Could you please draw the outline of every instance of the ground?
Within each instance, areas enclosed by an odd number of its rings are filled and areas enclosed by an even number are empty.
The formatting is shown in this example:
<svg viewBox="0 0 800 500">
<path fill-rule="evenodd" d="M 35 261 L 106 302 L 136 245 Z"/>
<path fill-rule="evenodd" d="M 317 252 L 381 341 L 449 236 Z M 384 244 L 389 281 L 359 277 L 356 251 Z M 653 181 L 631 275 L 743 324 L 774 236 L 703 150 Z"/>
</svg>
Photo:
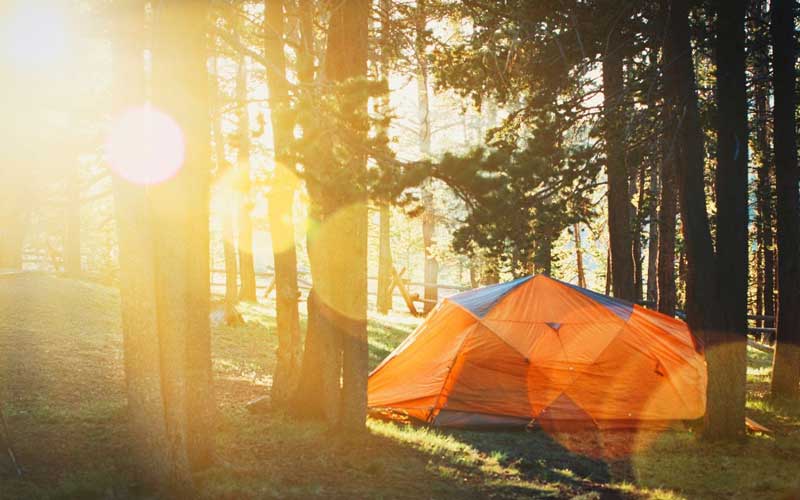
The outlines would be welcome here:
<svg viewBox="0 0 800 500">
<path fill-rule="evenodd" d="M 755 350 L 750 353 L 748 416 L 775 430 L 772 435 L 751 435 L 741 443 L 708 444 L 688 430 L 660 434 L 548 435 L 542 432 L 489 432 L 447 431 L 369 420 L 369 435 L 363 442 L 349 443 L 318 425 L 293 422 L 274 415 L 249 415 L 243 404 L 266 393 L 275 357 L 274 311 L 265 305 L 241 306 L 247 325 L 241 328 L 213 327 L 213 350 L 219 411 L 217 465 L 196 479 L 204 498 L 413 498 L 800 498 L 800 405 L 770 405 L 765 398 L 769 372 L 769 355 Z M 143 495 L 131 477 L 126 447 L 124 382 L 117 292 L 111 287 L 41 275 L 0 278 L 0 394 L 14 447 L 25 470 L 24 479 L 17 479 L 2 448 L 0 458 L 0 498 L 139 498 Z M 370 362 L 373 367 L 414 328 L 415 319 L 377 316 L 370 319 Z"/>
</svg>

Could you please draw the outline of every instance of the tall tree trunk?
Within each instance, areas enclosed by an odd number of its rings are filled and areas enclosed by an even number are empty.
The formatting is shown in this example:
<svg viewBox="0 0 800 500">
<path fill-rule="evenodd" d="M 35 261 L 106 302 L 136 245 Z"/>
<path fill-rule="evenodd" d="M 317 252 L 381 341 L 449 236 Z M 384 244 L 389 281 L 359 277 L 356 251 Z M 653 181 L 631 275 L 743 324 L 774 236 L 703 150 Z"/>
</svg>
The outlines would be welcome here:
<svg viewBox="0 0 800 500">
<path fill-rule="evenodd" d="M 738 366 L 730 367 L 727 363 L 733 358 L 725 347 L 725 327 L 724 303 L 719 295 L 716 263 L 706 207 L 704 183 L 704 148 L 698 108 L 688 19 L 689 9 L 688 0 L 672 0 L 664 46 L 664 67 L 665 89 L 671 94 L 678 116 L 678 157 L 676 163 L 676 177 L 680 199 L 681 217 L 687 261 L 686 285 L 686 309 L 688 326 L 705 342 L 708 376 L 707 408 L 705 418 L 705 435 L 710 438 L 728 437 L 742 434 L 744 427 L 743 403 L 739 408 Z"/>
<path fill-rule="evenodd" d="M 618 23 L 614 23 L 609 29 L 602 62 L 604 123 L 608 185 L 608 207 L 612 281 L 612 290 L 615 297 L 631 301 L 636 299 L 634 284 L 634 259 L 632 254 L 631 207 L 629 192 L 628 170 L 625 159 L 624 87 L 623 68 L 623 44 Z"/>
<path fill-rule="evenodd" d="M 642 225 L 645 218 L 645 184 L 646 174 L 645 165 L 642 161 L 636 176 L 632 179 L 631 186 L 632 193 L 631 198 L 638 192 L 638 207 L 631 206 L 631 223 L 633 231 L 633 248 L 632 246 L 635 273 L 634 274 L 634 298 L 637 303 L 642 302 L 644 283 L 644 271 L 643 244 L 642 237 L 643 229 Z"/>
<path fill-rule="evenodd" d="M 795 70 L 796 52 L 794 2 L 790 0 L 772 0 L 771 5 L 771 31 L 773 42 L 774 132 L 773 138 L 776 170 L 777 202 L 776 206 L 778 259 L 778 306 L 777 331 L 771 389 L 772 396 L 797 399 L 800 395 L 800 255 L 800 203 L 798 192 L 798 171 L 796 125 L 796 74 Z"/>
<path fill-rule="evenodd" d="M 650 166 L 650 181 L 648 203 L 647 209 L 649 222 L 647 280 L 647 289 L 646 298 L 652 307 L 656 307 L 658 303 L 657 264 L 658 260 L 659 238 L 658 209 L 659 183 L 658 167 L 659 163 L 654 160 Z"/>
<path fill-rule="evenodd" d="M 147 485 L 163 487 L 170 485 L 173 458 L 167 445 L 167 434 L 164 410 L 156 301 L 155 262 L 152 240 L 152 220 L 145 187 L 133 184 L 118 175 L 112 175 L 119 253 L 121 314 L 128 417 L 131 449 L 138 475 Z M 115 116 L 123 113 L 128 107 L 144 105 L 144 54 L 143 50 L 144 0 L 115 0 L 114 5 L 115 14 L 112 47 L 113 69 L 113 99 Z"/>
<path fill-rule="evenodd" d="M 357 188 L 347 191 L 345 195 L 319 177 L 312 177 L 308 183 L 311 221 L 308 236 L 308 249 L 314 283 L 313 300 L 309 303 L 310 325 L 308 336 L 315 340 L 311 346 L 307 340 L 303 364 L 303 375 L 297 398 L 316 398 L 319 402 L 295 406 L 319 408 L 329 422 L 348 432 L 361 432 L 365 429 L 368 363 L 366 320 L 367 292 L 367 193 Z M 328 45 L 325 60 L 325 78 L 333 84 L 366 77 L 367 61 L 367 39 L 370 4 L 368 0 L 344 0 L 331 10 L 328 31 Z M 362 121 L 367 102 L 350 106 L 344 117 L 350 127 L 364 127 Z M 363 180 L 366 175 L 366 157 L 355 154 L 346 167 L 350 176 Z M 322 371 L 322 387 L 304 394 L 312 370 Z M 336 399 L 341 377 L 341 398 Z M 341 359 L 341 371 L 334 370 Z M 310 347 L 318 352 L 311 358 Z M 313 365 L 310 361 L 320 361 L 322 365 Z M 331 164 L 334 169 L 343 167 Z"/>
<path fill-rule="evenodd" d="M 389 289 L 392 279 L 392 270 L 393 266 L 391 248 L 391 208 L 386 202 L 380 202 L 379 207 L 379 238 L 377 296 L 377 309 L 380 314 L 387 314 L 392 308 L 392 294 Z M 380 64 L 379 68 L 380 76 L 388 82 L 389 78 L 389 54 L 392 42 L 391 27 L 392 5 L 391 0 L 380 0 L 379 6 L 380 10 Z M 390 97 L 388 93 L 381 97 L 381 107 L 384 112 L 390 112 Z"/>
<path fill-rule="evenodd" d="M 11 175 L 17 174 L 14 179 L 6 179 L 7 185 L 12 188 L 0 195 L 0 269 L 7 269 L 18 270 L 22 269 L 24 242 L 29 215 L 29 210 L 25 196 L 28 181 L 24 173 L 15 173 Z"/>
<path fill-rule="evenodd" d="M 429 158 L 431 153 L 431 132 L 428 82 L 428 70 L 426 57 L 427 41 L 427 13 L 425 0 L 417 0 L 417 9 L 415 21 L 416 36 L 415 43 L 417 63 L 417 84 L 418 106 L 419 136 L 420 152 L 424 158 Z M 424 258 L 424 297 L 426 301 L 424 305 L 424 314 L 433 309 L 438 298 L 438 275 L 439 267 L 437 259 L 433 252 L 435 244 L 436 216 L 433 196 L 430 185 L 423 187 L 422 200 L 423 208 L 422 223 Z"/>
<path fill-rule="evenodd" d="M 209 313 L 209 206 L 210 142 L 209 104 L 207 86 L 198 82 L 207 82 L 206 47 L 207 2 L 184 2 L 177 0 L 163 0 L 156 6 L 152 63 L 153 103 L 173 118 L 183 131 L 185 155 L 181 170 L 172 178 L 151 188 L 153 212 L 158 222 L 154 227 L 156 270 L 156 300 L 161 358 L 162 386 L 169 446 L 174 458 L 176 479 L 190 478 L 189 472 L 209 466 L 213 455 L 214 430 L 213 419 L 215 410 L 212 383 Z"/>
<path fill-rule="evenodd" d="M 238 63 L 238 69 L 236 83 L 236 92 L 238 123 L 237 178 L 237 190 L 240 200 L 238 211 L 238 245 L 240 276 L 241 281 L 239 295 L 239 300 L 250 301 L 256 301 L 256 285 L 253 254 L 252 229 L 251 211 L 253 206 L 252 197 L 250 152 L 251 148 L 247 85 L 248 79 L 246 56 L 240 55 Z"/>
<path fill-rule="evenodd" d="M 720 383 L 724 385 L 716 396 L 723 399 L 719 411 L 727 414 L 723 425 L 711 427 L 711 435 L 727 438 L 742 433 L 744 429 L 747 361 L 747 306 L 749 270 L 748 148 L 747 98 L 745 71 L 745 17 L 747 0 L 717 0 L 716 73 L 717 129 L 717 169 L 716 173 L 717 209 L 717 250 L 716 254 L 720 296 L 725 317 L 725 329 L 717 331 L 708 356 L 713 361 L 713 351 L 717 351 L 720 371 Z"/>
<path fill-rule="evenodd" d="M 774 298 L 775 282 L 775 250 L 773 196 L 772 178 L 774 169 L 769 134 L 769 94 L 770 90 L 769 65 L 769 22 L 766 18 L 767 14 L 766 0 L 753 1 L 752 7 L 753 29 L 755 33 L 754 62 L 754 87 L 753 98 L 755 105 L 755 140 L 754 149 L 757 167 L 757 207 L 758 211 L 757 228 L 762 265 L 757 268 L 762 278 L 761 293 L 758 298 L 762 305 L 762 315 L 775 316 L 775 302 Z M 774 327 L 774 321 L 768 320 L 763 323 L 763 327 Z"/>
<path fill-rule="evenodd" d="M 578 278 L 578 287 L 587 288 L 583 261 L 583 252 L 581 238 L 581 229 L 579 223 L 575 223 L 573 226 L 574 240 L 576 256 L 576 262 Z"/>
<path fill-rule="evenodd" d="M 223 96 L 219 84 L 218 58 L 215 49 L 210 54 L 213 59 L 212 68 L 214 73 L 210 75 L 210 83 L 211 93 L 215 101 L 213 114 L 212 131 L 214 141 L 216 168 L 217 177 L 223 181 L 222 189 L 224 190 L 222 213 L 222 231 L 225 271 L 225 321 L 227 325 L 232 326 L 240 322 L 239 314 L 236 310 L 236 304 L 238 300 L 238 268 L 236 244 L 234 227 L 236 214 L 236 206 L 235 187 L 229 175 L 231 166 L 227 161 L 225 155 L 225 138 L 222 132 L 222 122 Z M 215 44 L 217 36 L 215 32 L 212 37 Z"/>
<path fill-rule="evenodd" d="M 608 243 L 607 250 L 605 270 L 605 295 L 610 296 L 612 292 L 613 281 L 612 276 L 612 262 L 610 242 Z"/>
<path fill-rule="evenodd" d="M 272 389 L 272 404 L 280 407 L 285 406 L 296 387 L 300 368 L 300 352 L 301 344 L 298 305 L 297 264 L 293 204 L 296 184 L 292 166 L 287 156 L 287 148 L 293 138 L 294 121 L 290 112 L 290 107 L 284 50 L 284 22 L 283 0 L 265 0 L 265 54 L 267 65 L 266 69 L 275 156 L 275 171 L 269 198 L 269 217 L 275 273 L 277 330 L 279 343 L 277 353 L 277 361 Z"/>
<path fill-rule="evenodd" d="M 81 204 L 80 195 L 81 191 L 80 184 L 79 165 L 76 164 L 66 179 L 66 192 L 67 204 L 65 212 L 64 253 L 64 269 L 66 274 L 70 276 L 78 276 L 82 273 L 81 258 L 81 236 L 80 232 L 81 224 Z"/>
<path fill-rule="evenodd" d="M 552 270 L 552 248 L 554 238 L 552 234 L 543 228 L 544 229 L 535 235 L 534 266 L 534 273 L 547 276 L 551 276 Z"/>
<path fill-rule="evenodd" d="M 386 204 L 381 204 L 379 210 L 380 210 L 379 221 L 379 258 L 377 288 L 377 310 L 382 314 L 388 313 L 392 308 L 392 295 L 389 290 L 392 276 L 392 261 L 390 231 L 391 221 L 391 214 L 390 207 Z"/>
<path fill-rule="evenodd" d="M 333 319 L 324 299 L 318 296 L 317 290 L 326 278 L 321 274 L 327 270 L 327 263 L 317 261 L 326 255 L 324 251 L 316 252 L 316 242 L 313 234 L 316 224 L 309 229 L 307 236 L 308 253 L 314 285 L 307 298 L 307 328 L 298 387 L 291 401 L 291 412 L 296 416 L 302 418 L 323 419 L 332 424 L 338 422 L 340 413 L 342 354 L 341 336 L 332 322 Z M 313 0 L 299 0 L 298 5 L 300 32 L 300 47 L 298 55 L 298 76 L 301 84 L 300 91 L 302 97 L 308 97 L 306 93 L 314 92 L 315 67 L 314 62 L 314 31 L 315 5 Z M 319 209 L 316 204 L 311 204 L 309 218 L 316 221 L 322 217 L 316 214 Z M 310 123 L 301 122 L 301 127 L 305 130 L 311 127 Z M 314 184 L 309 184 L 309 191 L 313 192 Z M 315 166 L 305 165 L 306 170 Z"/>
<path fill-rule="evenodd" d="M 367 303 L 367 221 L 368 217 L 366 192 L 351 200 L 350 206 L 339 209 L 350 215 L 343 217 L 337 213 L 336 218 L 339 222 L 333 225 L 338 235 L 340 246 L 328 246 L 329 249 L 343 248 L 333 260 L 334 279 L 329 283 L 335 298 L 332 302 L 340 314 L 339 328 L 343 334 L 342 401 L 341 427 L 347 431 L 362 432 L 365 428 L 366 416 L 368 362 L 368 349 L 366 323 Z M 370 0 L 343 0 L 337 9 L 332 10 L 329 28 L 326 67 L 327 77 L 334 81 L 342 81 L 352 78 L 365 78 L 367 74 L 368 28 L 370 9 Z M 366 169 L 366 158 L 354 159 L 353 170 L 357 178 L 364 177 Z"/>
<path fill-rule="evenodd" d="M 675 247 L 676 239 L 676 225 L 677 203 L 676 194 L 674 190 L 677 154 L 677 135 L 674 130 L 678 123 L 676 110 L 672 96 L 667 92 L 664 97 L 664 103 L 662 129 L 662 158 L 659 166 L 660 196 L 658 219 L 658 298 L 657 308 L 660 312 L 673 317 L 676 311 L 677 296 L 675 267 L 676 259 Z"/>
</svg>

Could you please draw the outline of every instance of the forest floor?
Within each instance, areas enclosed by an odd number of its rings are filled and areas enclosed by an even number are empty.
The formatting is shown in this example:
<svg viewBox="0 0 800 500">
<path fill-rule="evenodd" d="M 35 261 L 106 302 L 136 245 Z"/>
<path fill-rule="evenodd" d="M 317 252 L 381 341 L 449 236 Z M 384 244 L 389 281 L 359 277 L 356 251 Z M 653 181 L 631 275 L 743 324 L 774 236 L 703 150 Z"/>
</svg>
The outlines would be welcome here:
<svg viewBox="0 0 800 500">
<path fill-rule="evenodd" d="M 750 354 L 748 415 L 775 431 L 773 435 L 751 435 L 741 443 L 708 444 L 687 430 L 659 434 L 549 435 L 543 432 L 492 432 L 446 431 L 370 420 L 368 437 L 351 443 L 314 424 L 293 422 L 273 415 L 250 415 L 244 403 L 267 392 L 274 360 L 274 313 L 268 305 L 242 305 L 246 326 L 235 329 L 217 325 L 212 332 L 218 411 L 218 464 L 196 479 L 203 498 L 434 498 L 800 498 L 800 406 L 773 406 L 765 400 L 770 365 L 768 355 L 754 350 Z M 3 449 L 0 455 L 0 498 L 138 498 L 142 496 L 131 479 L 126 443 L 124 380 L 118 296 L 114 289 L 94 284 L 40 275 L 0 278 L 0 391 L 14 447 L 25 470 L 24 478 L 17 480 Z M 370 321 L 370 362 L 373 367 L 412 330 L 417 321 L 400 315 L 393 317 L 374 316 Z"/>
</svg>

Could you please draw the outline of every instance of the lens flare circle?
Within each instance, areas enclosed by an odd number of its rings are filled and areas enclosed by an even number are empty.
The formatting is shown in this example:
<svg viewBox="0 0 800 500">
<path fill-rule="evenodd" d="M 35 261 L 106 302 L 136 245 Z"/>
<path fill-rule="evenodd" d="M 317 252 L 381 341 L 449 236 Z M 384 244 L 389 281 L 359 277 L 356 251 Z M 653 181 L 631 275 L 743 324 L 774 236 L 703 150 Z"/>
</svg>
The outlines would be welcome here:
<svg viewBox="0 0 800 500">
<path fill-rule="evenodd" d="M 179 125 L 168 114 L 149 106 L 129 109 L 119 117 L 113 125 L 109 134 L 106 147 L 107 160 L 111 169 L 123 178 L 135 184 L 148 185 L 161 183 L 175 176 L 183 165 L 185 158 L 185 145 L 184 136 Z"/>
</svg>

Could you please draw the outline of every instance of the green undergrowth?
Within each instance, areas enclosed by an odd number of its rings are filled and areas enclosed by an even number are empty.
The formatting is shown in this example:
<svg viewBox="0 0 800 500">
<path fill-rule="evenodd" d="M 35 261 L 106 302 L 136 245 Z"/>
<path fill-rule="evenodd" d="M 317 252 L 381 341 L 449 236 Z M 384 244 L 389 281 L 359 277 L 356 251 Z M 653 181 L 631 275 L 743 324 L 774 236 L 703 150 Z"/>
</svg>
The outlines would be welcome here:
<svg viewBox="0 0 800 500">
<path fill-rule="evenodd" d="M 797 472 L 800 461 L 800 406 L 767 399 L 770 364 L 769 354 L 750 350 L 748 415 L 773 430 L 771 435 L 752 435 L 740 443 L 707 444 L 690 432 L 549 435 L 543 432 L 479 432 L 447 430 L 370 420 L 366 436 L 348 440 L 319 424 L 300 422 L 275 414 L 251 415 L 244 409 L 247 401 L 268 393 L 275 356 L 274 310 L 271 304 L 242 304 L 239 308 L 247 324 L 234 329 L 220 324 L 212 314 L 215 387 L 219 409 L 216 465 L 197 477 L 198 497 L 213 499 L 280 498 L 643 498 L 791 498 L 800 494 Z M 0 455 L 0 498 L 147 498 L 133 480 L 126 445 L 126 409 L 118 298 L 114 288 L 39 275 L 0 280 L 0 390 L 14 445 L 26 473 L 22 479 L 16 478 L 5 455 Z M 375 367 L 417 324 L 417 319 L 398 314 L 369 318 L 370 366 Z"/>
</svg>

